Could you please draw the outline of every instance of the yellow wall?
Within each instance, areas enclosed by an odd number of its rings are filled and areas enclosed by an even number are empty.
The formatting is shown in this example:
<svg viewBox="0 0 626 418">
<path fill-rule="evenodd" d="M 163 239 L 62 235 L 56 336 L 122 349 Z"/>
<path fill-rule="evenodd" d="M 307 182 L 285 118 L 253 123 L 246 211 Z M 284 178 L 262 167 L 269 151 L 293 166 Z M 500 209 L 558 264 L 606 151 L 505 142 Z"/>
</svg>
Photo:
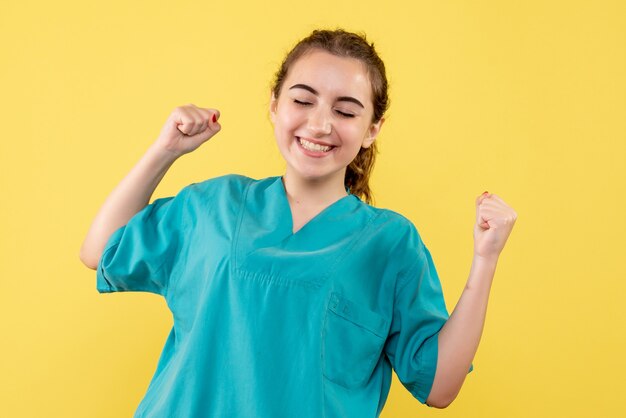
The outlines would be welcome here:
<svg viewBox="0 0 626 418">
<path fill-rule="evenodd" d="M 0 14 L 0 332 L 0 416 L 8 417 L 129 417 L 144 394 L 172 321 L 163 299 L 146 293 L 101 295 L 95 291 L 95 273 L 81 264 L 77 253 L 93 217 L 106 197 L 157 136 L 172 108 L 189 102 L 222 110 L 222 132 L 194 153 L 177 161 L 153 197 L 171 195 L 189 183 L 232 172 L 258 177 L 281 174 L 285 166 L 274 143 L 267 111 L 269 82 L 286 50 L 316 26 L 364 30 L 375 43 L 388 67 L 393 102 L 379 141 L 381 151 L 372 182 L 378 205 L 402 212 L 415 223 L 431 251 L 439 271 L 450 311 L 461 293 L 471 263 L 475 197 L 485 190 L 498 194 L 520 215 L 498 265 L 481 346 L 462 392 L 446 411 L 422 407 L 395 379 L 383 417 L 617 417 L 626 414 L 622 393 L 626 371 L 626 271 L 624 264 L 626 225 L 626 3 L 622 1 L 461 1 L 259 2 L 115 2 L 3 2 Z"/>
</svg>

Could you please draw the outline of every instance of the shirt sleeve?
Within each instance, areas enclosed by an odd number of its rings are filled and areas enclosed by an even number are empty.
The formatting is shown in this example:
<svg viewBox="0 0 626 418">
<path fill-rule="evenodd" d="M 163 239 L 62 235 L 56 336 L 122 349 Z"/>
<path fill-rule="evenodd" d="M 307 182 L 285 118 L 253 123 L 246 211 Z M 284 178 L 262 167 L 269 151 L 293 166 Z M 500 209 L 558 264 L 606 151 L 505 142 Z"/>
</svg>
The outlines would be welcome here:
<svg viewBox="0 0 626 418">
<path fill-rule="evenodd" d="M 413 234 L 416 244 L 412 253 L 415 260 L 410 267 L 400 272 L 396 285 L 393 316 L 389 335 L 385 347 L 385 352 L 403 386 L 424 405 L 431 390 L 437 366 L 438 350 L 438 334 L 449 317 L 446 307 L 441 285 L 431 254 L 414 229 Z M 472 364 L 468 373 L 474 369 Z"/>
<path fill-rule="evenodd" d="M 165 296 L 171 275 L 184 242 L 186 224 L 183 212 L 186 194 L 184 189 L 175 197 L 158 198 L 132 217 L 126 225 L 121 227 L 112 234 L 107 243 L 97 267 L 97 290 L 101 293 L 128 291 L 141 291 L 155 293 Z"/>
</svg>

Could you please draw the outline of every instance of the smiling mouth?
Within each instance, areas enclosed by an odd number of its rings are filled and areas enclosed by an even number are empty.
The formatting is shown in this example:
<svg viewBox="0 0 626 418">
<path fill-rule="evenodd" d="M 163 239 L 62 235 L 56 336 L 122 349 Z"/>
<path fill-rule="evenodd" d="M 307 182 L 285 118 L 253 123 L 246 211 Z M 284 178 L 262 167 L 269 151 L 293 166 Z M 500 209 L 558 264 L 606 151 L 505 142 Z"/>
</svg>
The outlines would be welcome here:
<svg viewBox="0 0 626 418">
<path fill-rule="evenodd" d="M 323 154 L 328 152 L 337 147 L 333 146 L 325 146 L 317 144 L 314 143 L 303 139 L 299 137 L 296 137 L 297 141 L 303 149 L 304 149 L 311 152 Z"/>
</svg>

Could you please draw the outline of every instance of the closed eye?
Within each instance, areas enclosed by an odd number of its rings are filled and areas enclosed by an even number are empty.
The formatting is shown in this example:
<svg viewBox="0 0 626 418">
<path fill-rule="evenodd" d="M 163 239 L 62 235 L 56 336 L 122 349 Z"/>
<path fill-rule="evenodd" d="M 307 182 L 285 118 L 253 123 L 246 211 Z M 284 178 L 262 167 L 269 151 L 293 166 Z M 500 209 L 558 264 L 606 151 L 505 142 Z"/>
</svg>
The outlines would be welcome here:
<svg viewBox="0 0 626 418">
<path fill-rule="evenodd" d="M 349 118 L 353 118 L 356 116 L 353 114 L 347 113 L 339 110 L 335 110 L 337 113 L 343 117 Z M 295 103 L 301 106 L 309 106 L 313 104 L 309 102 L 305 102 L 297 99 L 293 99 L 294 103 Z"/>
<path fill-rule="evenodd" d="M 355 117 L 355 116 L 356 115 L 347 113 L 337 110 L 336 111 L 337 113 L 344 117 L 352 118 Z"/>
</svg>

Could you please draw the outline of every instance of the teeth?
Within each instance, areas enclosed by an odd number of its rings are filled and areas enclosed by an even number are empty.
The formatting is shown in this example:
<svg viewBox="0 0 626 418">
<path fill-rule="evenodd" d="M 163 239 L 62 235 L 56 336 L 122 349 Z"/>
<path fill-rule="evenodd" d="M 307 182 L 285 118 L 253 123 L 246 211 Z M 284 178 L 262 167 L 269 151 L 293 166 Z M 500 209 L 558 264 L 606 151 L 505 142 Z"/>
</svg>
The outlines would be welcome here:
<svg viewBox="0 0 626 418">
<path fill-rule="evenodd" d="M 311 151 L 320 151 L 325 152 L 331 149 L 331 147 L 329 146 L 324 146 L 307 141 L 299 137 L 299 141 L 302 146 L 306 149 L 310 150 Z"/>
</svg>

